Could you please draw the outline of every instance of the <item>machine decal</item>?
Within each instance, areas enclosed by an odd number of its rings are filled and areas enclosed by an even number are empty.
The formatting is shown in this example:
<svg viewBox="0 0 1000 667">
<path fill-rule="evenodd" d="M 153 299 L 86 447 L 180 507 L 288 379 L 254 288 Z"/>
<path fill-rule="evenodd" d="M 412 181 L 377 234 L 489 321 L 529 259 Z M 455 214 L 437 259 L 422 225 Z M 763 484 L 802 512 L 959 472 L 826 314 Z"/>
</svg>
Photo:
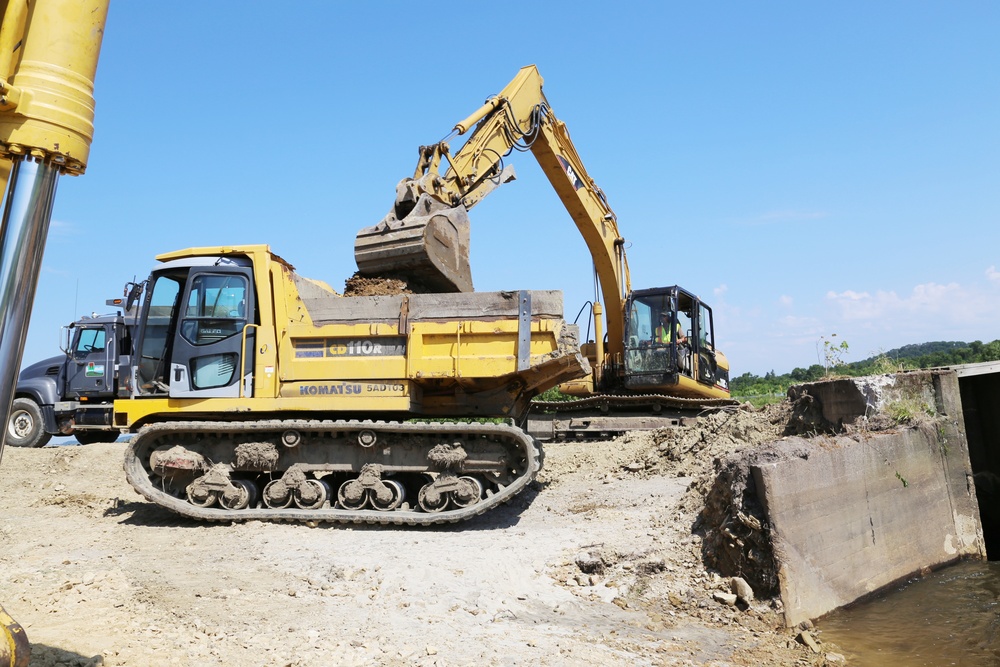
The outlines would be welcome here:
<svg viewBox="0 0 1000 667">
<path fill-rule="evenodd" d="M 337 384 L 309 385 L 299 385 L 299 395 L 355 394 L 362 394 L 362 385 L 357 383 L 335 383 Z"/>
<path fill-rule="evenodd" d="M 365 356 L 405 356 L 406 352 L 405 338 L 397 337 L 377 337 L 361 339 L 335 338 L 315 339 L 298 339 L 293 341 L 295 358 L 308 358 Z"/>
<path fill-rule="evenodd" d="M 375 382 L 341 381 L 339 382 L 299 382 L 283 384 L 280 393 L 284 397 L 327 396 L 382 396 L 405 397 L 410 395 L 408 383 L 396 382 Z"/>
<path fill-rule="evenodd" d="M 93 362 L 88 362 L 85 371 L 85 377 L 103 377 L 105 374 L 105 366 L 102 364 L 97 364 Z"/>
<path fill-rule="evenodd" d="M 558 160 L 565 173 L 573 185 L 574 189 L 578 190 L 585 186 L 581 180 L 580 180 L 572 166 L 565 158 L 560 155 L 556 155 Z"/>
</svg>

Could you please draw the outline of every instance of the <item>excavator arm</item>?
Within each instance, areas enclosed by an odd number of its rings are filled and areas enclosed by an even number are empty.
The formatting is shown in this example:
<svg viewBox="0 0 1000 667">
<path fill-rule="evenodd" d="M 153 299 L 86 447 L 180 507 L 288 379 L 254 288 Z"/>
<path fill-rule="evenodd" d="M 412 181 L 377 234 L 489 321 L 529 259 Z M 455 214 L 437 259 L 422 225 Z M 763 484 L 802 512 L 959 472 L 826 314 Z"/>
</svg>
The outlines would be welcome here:
<svg viewBox="0 0 1000 667">
<path fill-rule="evenodd" d="M 564 124 L 556 118 L 542 90 L 543 79 L 534 65 L 524 67 L 503 90 L 454 127 L 452 133 L 439 143 L 422 147 L 414 177 L 400 181 L 392 210 L 379 224 L 359 231 L 355 246 L 355 256 L 361 275 L 402 274 L 416 278 L 431 288 L 444 291 L 472 291 L 472 282 L 468 251 L 469 227 L 467 212 L 502 183 L 513 179 L 512 167 L 504 167 L 504 158 L 513 151 L 531 151 L 574 221 L 591 254 L 603 300 L 609 309 L 607 321 L 609 355 L 620 358 L 623 351 L 623 306 L 630 287 L 628 266 L 615 215 L 602 191 L 588 174 Z M 603 343 L 601 304 L 594 304 L 597 346 Z M 448 141 L 473 130 L 463 145 L 452 155 Z"/>
</svg>

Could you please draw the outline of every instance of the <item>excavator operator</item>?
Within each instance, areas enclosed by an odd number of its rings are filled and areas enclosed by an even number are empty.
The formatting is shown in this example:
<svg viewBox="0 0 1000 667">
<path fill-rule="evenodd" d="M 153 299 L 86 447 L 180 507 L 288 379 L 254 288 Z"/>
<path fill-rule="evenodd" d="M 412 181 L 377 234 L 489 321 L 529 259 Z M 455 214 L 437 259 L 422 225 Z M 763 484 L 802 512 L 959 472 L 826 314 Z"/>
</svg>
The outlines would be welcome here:
<svg viewBox="0 0 1000 667">
<path fill-rule="evenodd" d="M 684 333 L 683 325 L 678 321 L 671 328 L 672 312 L 665 309 L 660 315 L 660 324 L 654 330 L 654 344 L 669 345 L 675 338 L 677 343 L 676 362 L 678 370 L 684 374 L 690 376 L 690 372 L 688 338 Z"/>
<path fill-rule="evenodd" d="M 662 344 L 668 344 L 672 341 L 673 337 L 670 326 L 671 316 L 670 311 L 663 311 L 660 316 L 660 325 L 656 327 L 654 342 Z M 679 344 L 687 344 L 687 339 L 683 332 L 680 322 L 677 322 L 675 326 L 676 339 Z"/>
</svg>

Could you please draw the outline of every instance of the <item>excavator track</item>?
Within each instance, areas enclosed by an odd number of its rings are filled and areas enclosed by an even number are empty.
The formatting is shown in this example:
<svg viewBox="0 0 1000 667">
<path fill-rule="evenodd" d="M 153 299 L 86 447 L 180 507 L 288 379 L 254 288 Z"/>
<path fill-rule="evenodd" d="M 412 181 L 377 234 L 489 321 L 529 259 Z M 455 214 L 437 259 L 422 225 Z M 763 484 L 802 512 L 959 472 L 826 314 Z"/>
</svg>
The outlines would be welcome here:
<svg viewBox="0 0 1000 667">
<path fill-rule="evenodd" d="M 533 410 L 556 412 L 567 412 L 596 409 L 606 411 L 629 409 L 633 410 L 640 409 L 654 412 L 664 409 L 679 409 L 694 412 L 710 409 L 737 406 L 738 402 L 732 399 L 688 398 L 656 394 L 629 395 L 603 394 L 585 398 L 566 401 L 533 401 L 531 405 Z"/>
<path fill-rule="evenodd" d="M 732 408 L 738 405 L 737 401 L 729 399 L 688 398 L 657 394 L 635 395 L 604 394 L 568 401 L 532 401 L 525 428 L 532 436 L 541 441 L 586 438 L 593 439 L 611 437 L 627 431 L 667 428 L 683 425 L 686 419 L 693 419 L 703 412 Z"/>
<path fill-rule="evenodd" d="M 481 514 L 517 496 L 535 477 L 540 467 L 540 449 L 536 440 L 512 425 L 481 423 L 422 423 L 369 421 L 266 420 L 241 422 L 165 422 L 146 425 L 132 439 L 123 464 L 129 483 L 148 500 L 181 515 L 200 520 L 229 522 L 251 520 L 360 523 L 396 525 L 427 525 L 458 522 Z"/>
</svg>

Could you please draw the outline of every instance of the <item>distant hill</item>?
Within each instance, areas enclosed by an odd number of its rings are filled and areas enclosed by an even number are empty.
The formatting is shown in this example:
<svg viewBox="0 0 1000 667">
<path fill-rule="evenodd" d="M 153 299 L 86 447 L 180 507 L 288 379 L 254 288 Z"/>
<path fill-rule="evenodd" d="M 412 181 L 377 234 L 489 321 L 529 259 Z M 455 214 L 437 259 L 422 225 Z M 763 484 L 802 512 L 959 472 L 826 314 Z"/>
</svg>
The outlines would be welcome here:
<svg viewBox="0 0 1000 667">
<path fill-rule="evenodd" d="M 913 359 L 932 354 L 941 352 L 948 353 L 963 348 L 967 348 L 971 345 L 965 342 L 957 341 L 937 341 L 917 344 L 911 344 L 890 350 L 857 363 L 863 364 L 873 362 L 878 358 L 883 356 L 893 360 L 902 360 Z"/>
</svg>

